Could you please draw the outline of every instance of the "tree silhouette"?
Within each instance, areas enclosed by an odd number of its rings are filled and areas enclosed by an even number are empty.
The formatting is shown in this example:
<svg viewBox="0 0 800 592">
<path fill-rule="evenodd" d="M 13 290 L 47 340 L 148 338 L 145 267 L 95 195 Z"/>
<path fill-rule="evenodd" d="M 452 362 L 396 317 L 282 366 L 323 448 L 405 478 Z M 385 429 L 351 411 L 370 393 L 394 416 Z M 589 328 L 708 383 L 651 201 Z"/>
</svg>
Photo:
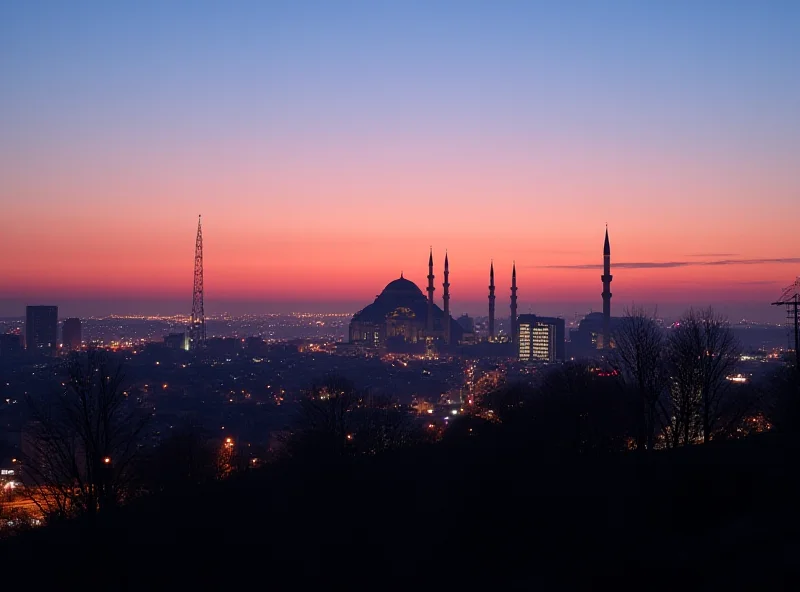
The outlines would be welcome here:
<svg viewBox="0 0 800 592">
<path fill-rule="evenodd" d="M 338 375 L 329 375 L 320 382 L 314 383 L 301 403 L 300 412 L 294 433 L 289 437 L 287 449 L 290 455 L 296 456 L 304 454 L 319 457 L 331 457 L 336 458 L 361 454 L 374 454 L 385 450 L 397 448 L 418 442 L 423 438 L 423 432 L 407 411 L 389 399 L 365 396 L 350 380 Z"/>
<path fill-rule="evenodd" d="M 584 364 L 569 362 L 545 371 L 538 385 L 511 384 L 483 397 L 479 406 L 489 409 L 498 421 L 496 429 L 481 430 L 482 434 L 498 439 L 513 449 L 526 449 L 539 452 L 576 453 L 582 454 L 625 450 L 633 428 L 625 391 L 621 392 L 614 378 L 599 376 Z"/>
<path fill-rule="evenodd" d="M 655 323 L 654 316 L 642 308 L 635 308 L 625 310 L 625 316 L 615 332 L 613 341 L 615 345 L 609 360 L 619 372 L 623 383 L 635 396 L 639 425 L 636 441 L 638 450 L 653 449 L 657 430 L 660 423 L 660 401 L 667 382 L 667 377 L 664 356 L 664 337 L 662 329 Z"/>
<path fill-rule="evenodd" d="M 293 439 L 291 448 L 293 453 L 298 453 L 301 447 L 307 449 L 311 447 L 322 453 L 341 458 L 350 446 L 352 439 L 351 423 L 352 419 L 350 414 L 361 401 L 361 395 L 352 381 L 338 375 L 329 375 L 320 382 L 315 382 L 301 402 L 298 432 Z"/>
<path fill-rule="evenodd" d="M 115 505 L 131 495 L 133 490 L 134 462 L 138 454 L 137 443 L 141 432 L 149 418 L 132 404 L 121 387 L 124 377 L 121 365 L 111 362 L 107 353 L 93 350 L 82 354 L 75 354 L 66 363 L 66 378 L 62 392 L 51 398 L 39 399 L 28 398 L 32 420 L 25 438 L 28 449 L 23 457 L 23 473 L 32 484 L 31 497 L 48 519 L 78 515 L 92 519 L 98 512 Z"/>
<path fill-rule="evenodd" d="M 681 443 L 688 443 L 699 434 L 704 442 L 710 440 L 723 414 L 726 397 L 730 392 L 732 383 L 726 378 L 733 372 L 740 356 L 741 348 L 726 319 L 711 308 L 698 311 L 690 309 L 671 331 L 668 342 L 670 369 L 672 380 L 670 391 L 673 410 L 672 430 L 677 433 Z"/>
</svg>

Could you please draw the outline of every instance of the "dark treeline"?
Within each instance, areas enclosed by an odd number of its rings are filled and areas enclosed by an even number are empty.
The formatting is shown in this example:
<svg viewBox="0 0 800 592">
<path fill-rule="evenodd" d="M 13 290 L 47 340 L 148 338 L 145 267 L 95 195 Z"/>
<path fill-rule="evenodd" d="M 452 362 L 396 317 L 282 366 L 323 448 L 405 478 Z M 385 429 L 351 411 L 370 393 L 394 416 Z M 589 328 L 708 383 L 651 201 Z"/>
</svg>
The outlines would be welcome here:
<svg viewBox="0 0 800 592">
<path fill-rule="evenodd" d="M 639 450 L 650 450 L 661 447 L 675 447 L 718 439 L 736 438 L 753 430 L 749 421 L 765 420 L 768 425 L 787 424 L 792 408 L 797 381 L 797 369 L 782 369 L 766 382 L 742 385 L 731 380 L 741 357 L 741 347 L 726 319 L 710 308 L 703 310 L 690 310 L 667 332 L 658 326 L 654 315 L 638 307 L 627 312 L 614 335 L 614 346 L 608 361 L 619 375 L 621 387 L 634 405 L 636 420 L 635 447 Z"/>
</svg>

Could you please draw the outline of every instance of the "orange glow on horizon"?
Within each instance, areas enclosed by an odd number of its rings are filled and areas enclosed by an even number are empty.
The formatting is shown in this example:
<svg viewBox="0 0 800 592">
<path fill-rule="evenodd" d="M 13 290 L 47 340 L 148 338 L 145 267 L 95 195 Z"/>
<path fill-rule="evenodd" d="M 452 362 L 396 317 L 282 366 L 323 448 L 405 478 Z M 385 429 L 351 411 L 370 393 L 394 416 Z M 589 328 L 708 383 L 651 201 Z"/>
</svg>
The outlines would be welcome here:
<svg viewBox="0 0 800 592">
<path fill-rule="evenodd" d="M 312 180 L 288 170 L 269 179 L 250 172 L 234 179 L 218 171 L 150 179 L 90 177 L 61 189 L 48 179 L 16 179 L 17 195 L 61 195 L 64 200 L 107 192 L 115 207 L 89 197 L 95 209 L 86 214 L 24 201 L 17 203 L 0 240 L 8 256 L 0 260 L 0 297 L 87 296 L 184 299 L 190 294 L 197 213 L 203 213 L 205 281 L 208 307 L 221 300 L 370 302 L 380 290 L 402 272 L 424 290 L 429 245 L 434 248 L 437 295 L 440 300 L 444 251 L 450 255 L 453 310 L 459 310 L 458 302 L 485 303 L 490 259 L 495 261 L 498 308 L 509 290 L 511 261 L 517 261 L 521 308 L 538 301 L 599 301 L 604 224 L 608 222 L 611 243 L 614 305 L 634 301 L 683 302 L 689 293 L 740 300 L 769 300 L 797 275 L 798 264 L 680 266 L 656 269 L 622 269 L 617 263 L 659 263 L 791 257 L 795 230 L 791 216 L 775 219 L 771 211 L 746 198 L 757 190 L 756 182 L 720 181 L 714 188 L 666 185 L 649 191 L 647 203 L 619 197 L 648 189 L 641 174 L 630 176 L 625 188 L 605 173 L 584 182 L 550 172 L 520 174 L 518 169 L 506 168 L 502 177 L 486 177 L 486 171 L 431 171 L 410 181 L 385 167 L 358 181 L 323 168 Z M 723 194 L 739 204 L 735 217 L 713 205 Z M 673 204 L 655 216 L 648 204 L 661 202 Z M 551 267 L 589 265 L 594 269 L 567 269 Z M 222 195 L 236 196 L 231 204 L 218 198 Z M 540 200 L 529 198 L 534 185 Z M 674 194 L 686 195 L 677 202 L 670 199 Z"/>
</svg>

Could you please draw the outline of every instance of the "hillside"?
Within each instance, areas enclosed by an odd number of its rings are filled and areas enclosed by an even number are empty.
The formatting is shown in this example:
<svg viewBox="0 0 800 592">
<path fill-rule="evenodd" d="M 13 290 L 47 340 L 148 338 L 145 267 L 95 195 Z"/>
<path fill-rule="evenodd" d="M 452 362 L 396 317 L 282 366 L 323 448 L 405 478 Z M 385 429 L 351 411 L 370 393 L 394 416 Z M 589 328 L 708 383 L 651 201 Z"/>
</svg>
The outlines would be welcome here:
<svg viewBox="0 0 800 592">
<path fill-rule="evenodd" d="M 465 584 L 485 579 L 503 587 L 558 582 L 559 586 L 607 582 L 625 587 L 636 585 L 642 573 L 652 587 L 685 584 L 779 585 L 787 570 L 796 568 L 799 537 L 797 441 L 771 434 L 743 440 L 654 453 L 643 458 L 636 454 L 589 458 L 542 456 L 523 450 L 466 441 L 436 445 L 327 466 L 286 464 L 176 496 L 155 496 L 124 509 L 90 533 L 73 524 L 33 531 L 3 545 L 2 557 L 19 568 L 29 561 L 69 560 L 73 569 L 40 574 L 62 585 L 95 585 L 103 589 L 149 589 L 155 582 L 205 585 L 246 576 L 255 564 L 258 581 L 351 584 L 378 580 L 390 588 L 403 582 Z M 102 560 L 103 569 L 87 572 L 82 567 Z M 257 555 L 256 564 L 243 559 Z"/>
</svg>

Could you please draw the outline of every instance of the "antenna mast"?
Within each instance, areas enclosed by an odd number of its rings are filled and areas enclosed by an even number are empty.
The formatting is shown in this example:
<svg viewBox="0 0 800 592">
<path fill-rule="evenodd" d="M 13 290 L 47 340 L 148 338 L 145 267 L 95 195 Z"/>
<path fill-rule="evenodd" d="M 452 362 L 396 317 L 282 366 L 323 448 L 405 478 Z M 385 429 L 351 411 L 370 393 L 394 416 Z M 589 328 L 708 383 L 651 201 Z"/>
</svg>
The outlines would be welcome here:
<svg viewBox="0 0 800 592">
<path fill-rule="evenodd" d="M 191 319 L 191 324 L 189 328 L 190 349 L 196 349 L 204 347 L 206 339 L 206 331 L 204 310 L 203 279 L 203 251 L 202 238 L 201 217 L 198 215 L 198 222 L 194 266 L 194 276 L 193 295 Z"/>
</svg>

